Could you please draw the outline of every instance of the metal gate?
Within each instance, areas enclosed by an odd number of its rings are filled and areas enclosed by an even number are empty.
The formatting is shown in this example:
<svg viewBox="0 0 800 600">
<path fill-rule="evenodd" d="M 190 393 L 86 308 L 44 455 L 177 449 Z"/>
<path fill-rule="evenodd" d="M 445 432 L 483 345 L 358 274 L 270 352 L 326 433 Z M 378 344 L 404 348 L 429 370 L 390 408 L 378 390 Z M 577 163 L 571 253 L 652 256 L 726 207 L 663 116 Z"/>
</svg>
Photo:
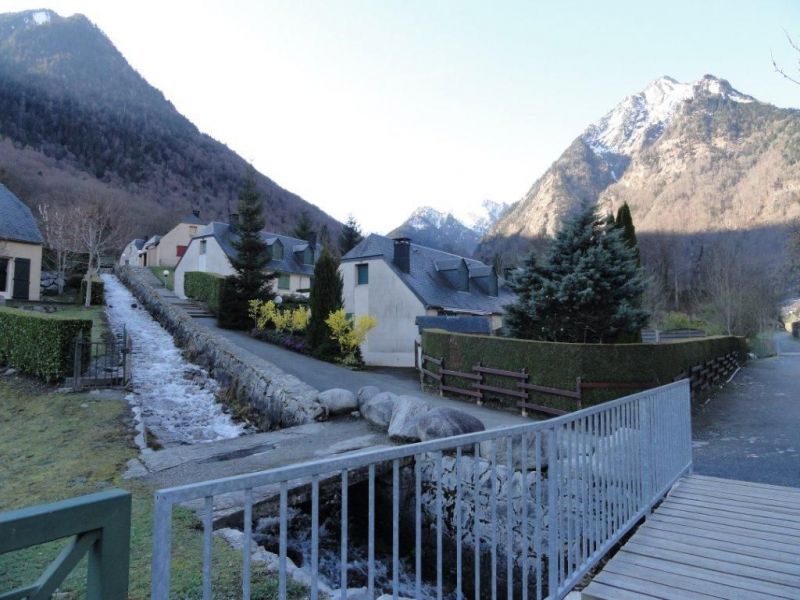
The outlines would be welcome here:
<svg viewBox="0 0 800 600">
<path fill-rule="evenodd" d="M 130 384 L 132 377 L 131 357 L 132 353 L 132 343 L 124 327 L 122 334 L 107 341 L 98 342 L 85 339 L 81 333 L 75 343 L 73 371 L 71 387 L 76 390 L 88 388 L 115 387 L 126 387 Z"/>
</svg>

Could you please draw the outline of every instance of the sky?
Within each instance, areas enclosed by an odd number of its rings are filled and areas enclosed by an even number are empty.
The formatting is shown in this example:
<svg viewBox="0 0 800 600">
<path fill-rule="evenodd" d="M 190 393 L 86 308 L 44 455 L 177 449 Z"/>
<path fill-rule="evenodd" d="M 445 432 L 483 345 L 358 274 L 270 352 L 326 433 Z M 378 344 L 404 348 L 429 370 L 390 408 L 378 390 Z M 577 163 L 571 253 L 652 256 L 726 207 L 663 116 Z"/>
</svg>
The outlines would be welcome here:
<svg viewBox="0 0 800 600">
<path fill-rule="evenodd" d="M 269 177 L 342 221 L 353 213 L 365 231 L 384 233 L 401 223 L 418 206 L 430 206 L 466 218 L 480 212 L 481 201 L 516 202 L 576 136 L 629 94 L 636 93 L 662 74 L 690 82 L 710 73 L 727 79 L 740 91 L 781 107 L 800 107 L 800 89 L 774 73 L 770 56 L 791 70 L 799 64 L 784 35 L 787 31 L 800 40 L 800 0 L 584 0 L 474 1 L 414 0 L 231 0 L 227 1 L 135 0 L 0 0 L 1 12 L 49 7 L 64 16 L 82 12 L 101 28 L 134 67 L 200 129 L 229 146 Z"/>
</svg>

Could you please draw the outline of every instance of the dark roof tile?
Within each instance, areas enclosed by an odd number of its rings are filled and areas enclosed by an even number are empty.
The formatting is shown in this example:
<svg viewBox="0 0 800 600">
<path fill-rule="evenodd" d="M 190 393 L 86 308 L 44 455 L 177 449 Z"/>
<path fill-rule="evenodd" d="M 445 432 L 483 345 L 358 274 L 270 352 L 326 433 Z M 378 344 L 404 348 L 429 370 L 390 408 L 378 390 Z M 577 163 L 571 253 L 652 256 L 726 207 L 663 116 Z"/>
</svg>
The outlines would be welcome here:
<svg viewBox="0 0 800 600">
<path fill-rule="evenodd" d="M 11 241 L 23 242 L 37 244 L 43 244 L 44 240 L 31 210 L 2 184 L 0 184 L 0 239 Z"/>
</svg>

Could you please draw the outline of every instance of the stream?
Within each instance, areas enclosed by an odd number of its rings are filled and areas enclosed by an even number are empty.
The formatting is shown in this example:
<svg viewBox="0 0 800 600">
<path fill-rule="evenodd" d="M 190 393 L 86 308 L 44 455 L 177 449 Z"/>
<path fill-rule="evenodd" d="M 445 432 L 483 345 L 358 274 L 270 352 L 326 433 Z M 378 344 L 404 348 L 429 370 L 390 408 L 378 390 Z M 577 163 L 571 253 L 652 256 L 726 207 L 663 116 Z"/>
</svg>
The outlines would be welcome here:
<svg viewBox="0 0 800 600">
<path fill-rule="evenodd" d="M 121 335 L 124 327 L 132 341 L 133 392 L 127 396 L 136 416 L 144 425 L 150 440 L 154 437 L 160 447 L 208 442 L 237 437 L 246 432 L 245 427 L 235 422 L 216 398 L 218 386 L 205 370 L 187 361 L 169 333 L 158 323 L 124 285 L 113 275 L 103 273 L 102 278 L 105 284 L 106 314 L 112 330 L 116 335 Z"/>
</svg>

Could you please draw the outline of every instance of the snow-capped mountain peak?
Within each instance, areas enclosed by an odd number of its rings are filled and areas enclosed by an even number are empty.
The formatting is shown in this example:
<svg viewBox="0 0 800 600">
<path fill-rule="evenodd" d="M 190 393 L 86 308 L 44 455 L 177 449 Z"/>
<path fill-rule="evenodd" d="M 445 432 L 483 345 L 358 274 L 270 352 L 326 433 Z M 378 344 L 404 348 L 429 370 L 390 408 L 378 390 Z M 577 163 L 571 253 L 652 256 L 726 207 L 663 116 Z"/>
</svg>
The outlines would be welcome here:
<svg viewBox="0 0 800 600">
<path fill-rule="evenodd" d="M 428 227 L 441 228 L 449 218 L 454 218 L 451 213 L 442 212 L 430 207 L 420 207 L 413 211 L 406 223 L 409 226 L 416 229 L 420 229 Z"/>
<path fill-rule="evenodd" d="M 36 25 L 42 25 L 50 23 L 52 16 L 51 11 L 45 10 L 39 10 L 34 12 L 31 16 L 31 18 Z"/>
<path fill-rule="evenodd" d="M 711 75 L 707 75 L 697 82 L 683 83 L 664 75 L 652 82 L 641 92 L 627 97 L 613 109 L 597 122 L 589 126 L 582 136 L 583 140 L 599 155 L 611 154 L 629 156 L 660 136 L 673 116 L 686 101 L 702 94 L 720 96 L 725 99 L 737 102 L 753 102 L 754 99 L 733 89 L 728 82 Z"/>
</svg>

